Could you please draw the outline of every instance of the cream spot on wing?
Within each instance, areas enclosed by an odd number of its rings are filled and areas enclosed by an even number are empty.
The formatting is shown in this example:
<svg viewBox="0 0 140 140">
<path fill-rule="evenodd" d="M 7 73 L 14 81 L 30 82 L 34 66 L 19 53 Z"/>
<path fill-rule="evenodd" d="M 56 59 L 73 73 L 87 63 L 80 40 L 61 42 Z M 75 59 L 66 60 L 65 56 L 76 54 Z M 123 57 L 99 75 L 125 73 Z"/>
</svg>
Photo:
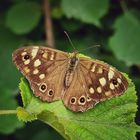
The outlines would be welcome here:
<svg viewBox="0 0 140 140">
<path fill-rule="evenodd" d="M 36 56 L 39 48 L 40 47 L 36 46 L 34 47 L 33 48 L 31 54 L 32 55 L 32 59 L 34 59 Z"/>
<path fill-rule="evenodd" d="M 46 52 L 44 52 L 42 56 L 43 58 L 47 59 L 48 57 L 48 53 Z"/>
<path fill-rule="evenodd" d="M 97 90 L 98 93 L 101 93 L 102 91 L 101 87 L 98 87 Z"/>
<path fill-rule="evenodd" d="M 36 61 L 35 59 L 34 66 L 35 67 L 39 67 L 37 66 L 41 65 L 41 62 L 38 58 Z"/>
<path fill-rule="evenodd" d="M 108 73 L 108 79 L 111 80 L 113 78 L 114 74 L 114 73 L 111 68 Z"/>
<path fill-rule="evenodd" d="M 110 70 L 114 71 L 114 68 L 112 67 L 110 67 Z"/>
<path fill-rule="evenodd" d="M 24 70 L 26 74 L 30 72 L 30 69 L 27 67 L 25 67 Z"/>
<path fill-rule="evenodd" d="M 90 102 L 92 99 L 89 97 L 87 97 L 87 101 Z"/>
<path fill-rule="evenodd" d="M 118 84 L 116 85 L 114 86 L 117 87 L 120 85 Z"/>
<path fill-rule="evenodd" d="M 94 64 L 91 69 L 92 72 L 95 72 L 96 64 Z"/>
<path fill-rule="evenodd" d="M 103 72 L 103 70 L 100 66 L 97 71 L 97 73 L 102 74 Z"/>
<path fill-rule="evenodd" d="M 89 91 L 92 95 L 94 92 L 94 91 L 93 87 L 91 87 L 90 86 Z"/>
<path fill-rule="evenodd" d="M 112 95 L 111 91 L 106 91 L 108 92 L 105 92 L 106 97 L 107 96 L 111 96 Z"/>
<path fill-rule="evenodd" d="M 29 59 L 23 62 L 25 63 L 23 64 L 28 65 L 30 63 L 30 59 Z"/>
<path fill-rule="evenodd" d="M 121 79 L 119 78 L 117 78 L 118 83 L 122 83 Z"/>
<path fill-rule="evenodd" d="M 54 52 L 52 52 L 50 58 L 50 60 L 54 60 Z"/>
<path fill-rule="evenodd" d="M 39 70 L 37 69 L 36 68 L 33 72 L 34 75 L 38 74 Z"/>
<path fill-rule="evenodd" d="M 23 56 L 27 54 L 27 52 L 22 52 L 21 55 Z"/>
<path fill-rule="evenodd" d="M 113 89 L 111 90 L 115 89 L 115 85 L 114 87 L 113 83 L 110 83 L 110 89 Z"/>
<path fill-rule="evenodd" d="M 106 79 L 103 77 L 99 79 L 100 84 L 103 86 L 107 85 L 106 84 Z"/>
<path fill-rule="evenodd" d="M 45 78 L 45 74 L 40 74 L 39 77 L 40 79 L 44 79 Z"/>
</svg>

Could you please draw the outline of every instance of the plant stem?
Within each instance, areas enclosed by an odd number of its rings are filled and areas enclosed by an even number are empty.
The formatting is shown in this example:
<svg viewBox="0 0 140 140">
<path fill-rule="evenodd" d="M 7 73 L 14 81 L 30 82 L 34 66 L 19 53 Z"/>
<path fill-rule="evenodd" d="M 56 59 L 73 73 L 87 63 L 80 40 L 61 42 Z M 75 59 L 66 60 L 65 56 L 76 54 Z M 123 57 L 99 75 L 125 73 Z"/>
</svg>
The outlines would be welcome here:
<svg viewBox="0 0 140 140">
<path fill-rule="evenodd" d="M 12 114 L 16 114 L 18 112 L 15 110 L 0 110 L 0 115 L 5 115 Z"/>
<path fill-rule="evenodd" d="M 53 29 L 51 16 L 50 7 L 49 0 L 44 0 L 43 4 L 45 17 L 45 30 L 46 40 L 46 44 L 50 45 L 50 47 L 54 48 L 55 44 L 54 42 L 54 38 Z"/>
</svg>

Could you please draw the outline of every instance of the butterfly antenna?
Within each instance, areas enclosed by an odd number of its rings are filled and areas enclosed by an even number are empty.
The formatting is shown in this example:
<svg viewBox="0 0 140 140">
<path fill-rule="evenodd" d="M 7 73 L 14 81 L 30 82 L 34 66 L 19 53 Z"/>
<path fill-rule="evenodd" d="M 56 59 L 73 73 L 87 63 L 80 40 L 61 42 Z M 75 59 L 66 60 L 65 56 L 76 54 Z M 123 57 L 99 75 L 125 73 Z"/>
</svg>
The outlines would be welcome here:
<svg viewBox="0 0 140 140">
<path fill-rule="evenodd" d="M 76 52 L 76 49 L 74 45 L 67 32 L 65 30 L 64 32 L 66 35 L 71 45 Z"/>
<path fill-rule="evenodd" d="M 101 45 L 95 44 L 97 45 L 93 45 L 91 46 L 80 50 L 79 52 L 92 48 L 101 47 Z"/>
</svg>

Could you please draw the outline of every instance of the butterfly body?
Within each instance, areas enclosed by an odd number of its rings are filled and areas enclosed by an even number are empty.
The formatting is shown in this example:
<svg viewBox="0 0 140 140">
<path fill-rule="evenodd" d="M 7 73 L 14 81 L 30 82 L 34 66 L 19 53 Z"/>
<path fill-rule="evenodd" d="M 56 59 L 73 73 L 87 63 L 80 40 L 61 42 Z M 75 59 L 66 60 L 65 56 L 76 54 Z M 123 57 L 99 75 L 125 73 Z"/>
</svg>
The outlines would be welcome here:
<svg viewBox="0 0 140 140">
<path fill-rule="evenodd" d="M 68 53 L 54 49 L 46 47 L 31 46 L 27 46 L 16 50 L 13 54 L 13 60 L 17 67 L 25 76 L 28 80 L 30 84 L 34 94 L 38 97 L 43 101 L 52 102 L 58 100 L 62 100 L 65 106 L 71 110 L 75 112 L 83 111 L 83 112 L 95 106 L 98 102 L 106 100 L 116 96 L 122 95 L 128 87 L 128 83 L 125 77 L 117 70 L 111 66 L 101 61 L 86 58 L 77 53 L 79 52 Z"/>
<path fill-rule="evenodd" d="M 77 66 L 79 62 L 79 59 L 76 52 L 69 54 L 70 58 L 69 56 L 69 60 L 68 65 L 69 63 L 65 76 L 64 81 L 64 85 L 67 89 L 69 87 L 73 79 L 74 73 Z"/>
</svg>

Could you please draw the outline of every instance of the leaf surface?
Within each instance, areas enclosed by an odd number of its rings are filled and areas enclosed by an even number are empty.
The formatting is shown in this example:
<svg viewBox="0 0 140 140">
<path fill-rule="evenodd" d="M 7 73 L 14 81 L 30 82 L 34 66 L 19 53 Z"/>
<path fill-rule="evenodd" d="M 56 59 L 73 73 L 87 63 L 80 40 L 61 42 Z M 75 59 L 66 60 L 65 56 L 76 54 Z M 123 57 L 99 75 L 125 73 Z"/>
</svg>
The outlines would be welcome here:
<svg viewBox="0 0 140 140">
<path fill-rule="evenodd" d="M 139 29 L 140 22 L 140 18 L 136 17 L 133 12 L 126 12 L 125 14 L 119 17 L 116 21 L 114 26 L 115 30 L 115 34 L 111 37 L 109 43 L 111 48 L 113 52 L 119 60 L 125 61 L 128 65 L 136 64 L 140 64 L 140 58 L 139 51 L 140 53 L 140 48 L 139 43 L 140 45 L 140 39 L 137 37 L 140 36 L 140 27 Z"/>
<path fill-rule="evenodd" d="M 66 109 L 61 101 L 58 101 L 50 103 L 40 101 L 39 99 L 35 97 L 30 89 L 30 88 L 27 81 L 23 78 L 22 79 L 20 84 L 21 94 L 25 105 L 22 109 L 27 112 L 30 115 L 35 117 L 31 120 L 38 119 L 51 126 L 59 132 L 65 139 L 72 140 L 103 140 L 108 139 L 119 140 L 117 139 L 125 140 L 127 139 L 132 140 L 136 139 L 135 137 L 136 131 L 140 131 L 140 128 L 136 125 L 134 121 L 137 108 L 136 102 L 137 100 L 135 88 L 133 84 L 130 79 L 128 79 L 129 83 L 129 87 L 125 94 L 124 95 L 102 102 L 96 105 L 96 107 L 87 111 L 83 113 L 75 113 Z M 19 115 L 19 119 L 23 120 L 24 121 L 28 121 L 27 117 L 23 115 Z M 30 118 L 29 121 L 31 121 Z M 27 96 L 25 97 L 22 96 Z"/>
<path fill-rule="evenodd" d="M 6 22 L 7 27 L 9 27 L 14 33 L 19 34 L 23 34 L 27 33 L 31 31 L 36 27 L 40 20 L 41 16 L 41 12 L 40 8 L 38 4 L 34 2 L 27 2 L 29 1 L 26 2 L 18 3 L 12 6 L 7 13 Z"/>
<path fill-rule="evenodd" d="M 66 0 L 62 0 L 62 9 L 65 15 L 70 18 L 73 17 L 87 23 L 93 24 L 97 26 L 100 26 L 100 20 L 99 22 L 100 18 L 101 18 L 107 13 L 109 6 L 109 0 L 104 0 L 100 1 L 94 0 L 85 0 L 87 1 L 79 0 L 70 0 L 72 1 Z"/>
</svg>

